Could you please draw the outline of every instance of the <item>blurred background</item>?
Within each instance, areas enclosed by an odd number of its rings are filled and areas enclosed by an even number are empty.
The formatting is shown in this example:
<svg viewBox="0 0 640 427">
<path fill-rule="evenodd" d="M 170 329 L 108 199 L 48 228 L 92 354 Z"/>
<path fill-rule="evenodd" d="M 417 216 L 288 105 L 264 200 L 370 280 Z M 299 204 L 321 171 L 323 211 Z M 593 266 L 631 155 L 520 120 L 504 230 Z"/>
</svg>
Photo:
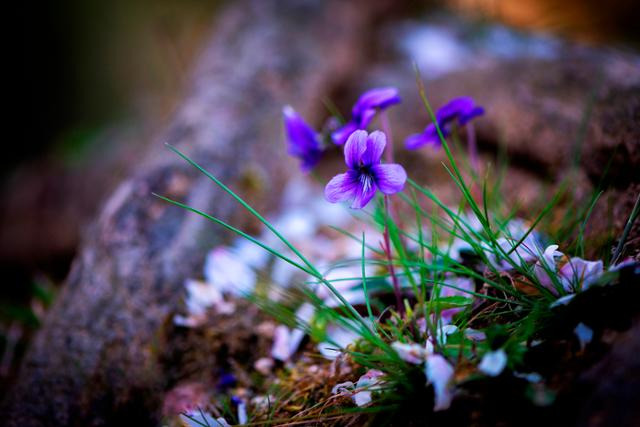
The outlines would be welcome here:
<svg viewBox="0 0 640 427">
<path fill-rule="evenodd" d="M 115 0 L 108 2 L 70 0 L 44 1 L 18 5 L 17 54 L 18 64 L 14 90 L 19 94 L 11 103 L 16 120 L 9 124 L 13 132 L 2 159 L 0 179 L 0 270 L 3 281 L 0 291 L 0 377 L 6 378 L 21 356 L 30 335 L 37 327 L 65 277 L 79 245 L 82 231 L 100 209 L 101 201 L 135 165 L 145 147 L 167 123 L 186 88 L 191 70 L 211 31 L 217 9 L 224 7 L 225 1 L 183 0 Z M 401 9 L 403 19 L 421 20 L 430 13 L 449 14 L 480 23 L 496 22 L 519 29 L 595 45 L 613 46 L 634 52 L 640 48 L 640 7 L 635 0 L 614 0 L 604 3 L 594 0 L 443 0 L 439 1 L 407 1 Z"/>
</svg>

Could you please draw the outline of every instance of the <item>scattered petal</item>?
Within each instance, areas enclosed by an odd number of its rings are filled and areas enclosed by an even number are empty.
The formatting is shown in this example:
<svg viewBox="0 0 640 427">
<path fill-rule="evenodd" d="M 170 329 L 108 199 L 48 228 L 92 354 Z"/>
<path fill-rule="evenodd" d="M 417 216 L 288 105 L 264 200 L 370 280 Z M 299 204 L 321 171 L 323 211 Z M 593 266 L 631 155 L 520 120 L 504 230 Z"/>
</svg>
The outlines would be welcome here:
<svg viewBox="0 0 640 427">
<path fill-rule="evenodd" d="M 583 323 L 579 323 L 574 330 L 575 333 L 579 341 L 581 350 L 582 351 L 587 347 L 585 346 L 592 341 L 593 337 L 593 330 L 587 326 Z"/>
<path fill-rule="evenodd" d="M 248 418 L 246 404 L 243 400 L 240 400 L 237 404 L 237 417 L 238 423 L 242 425 L 247 423 L 248 422 Z"/>
<path fill-rule="evenodd" d="M 494 351 L 488 352 L 482 358 L 481 362 L 478 366 L 478 370 L 489 376 L 494 377 L 500 375 L 506 366 L 507 362 L 507 355 L 503 349 L 499 349 Z"/>
<path fill-rule="evenodd" d="M 543 379 L 541 375 L 537 373 L 534 372 L 530 373 L 522 373 L 514 372 L 515 377 L 524 379 L 531 383 L 539 383 L 543 381 Z"/>
<path fill-rule="evenodd" d="M 426 357 L 426 349 L 422 346 L 418 344 L 414 343 L 408 344 L 395 341 L 391 344 L 392 348 L 396 351 L 401 359 L 407 362 L 415 364 L 420 364 L 424 362 Z"/>
<path fill-rule="evenodd" d="M 257 270 L 263 269 L 269 260 L 270 254 L 261 247 L 246 239 L 242 238 L 238 238 L 235 242 L 231 250 L 236 256 L 249 266 Z"/>
<path fill-rule="evenodd" d="M 576 294 L 569 294 L 559 298 L 555 301 L 548 307 L 553 308 L 563 305 L 566 305 L 574 298 Z"/>
<path fill-rule="evenodd" d="M 361 377 L 356 384 L 356 390 L 362 390 L 356 392 L 352 397 L 357 406 L 361 407 L 369 404 L 372 400 L 372 391 L 379 390 L 384 383 L 381 379 L 384 375 L 382 371 L 371 369 Z"/>
<path fill-rule="evenodd" d="M 220 246 L 210 251 L 205 260 L 204 273 L 205 278 L 208 283 L 215 286 L 221 293 L 229 293 L 236 296 L 245 296 L 253 291 L 257 278 L 255 271 L 236 256 L 227 248 Z"/>
<path fill-rule="evenodd" d="M 341 326 L 330 325 L 327 329 L 327 337 L 328 341 L 318 344 L 317 348 L 324 358 L 331 360 L 337 358 L 345 348 L 360 338 L 360 335 L 351 330 L 340 327 Z"/>
<path fill-rule="evenodd" d="M 181 420 L 185 423 L 190 427 L 200 427 L 204 426 L 219 427 L 230 427 L 230 426 L 225 419 L 221 417 L 214 419 L 210 413 L 204 411 L 197 410 L 193 411 L 190 411 L 180 415 Z"/>
<path fill-rule="evenodd" d="M 260 373 L 264 375 L 267 375 L 271 373 L 274 366 L 274 361 L 272 358 L 268 357 L 262 357 L 257 360 L 254 364 L 254 369 Z"/>
<path fill-rule="evenodd" d="M 271 357 L 277 360 L 284 361 L 288 361 L 297 350 L 305 334 L 304 332 L 296 329 L 292 330 L 283 324 L 276 327 L 274 334 L 274 340 L 271 351 Z"/>
<path fill-rule="evenodd" d="M 433 385 L 435 398 L 433 411 L 439 411 L 448 409 L 451 403 L 453 396 L 452 380 L 454 373 L 454 369 L 450 363 L 442 356 L 437 354 L 432 354 L 427 357 L 425 372 L 427 378 L 427 382 Z"/>
</svg>

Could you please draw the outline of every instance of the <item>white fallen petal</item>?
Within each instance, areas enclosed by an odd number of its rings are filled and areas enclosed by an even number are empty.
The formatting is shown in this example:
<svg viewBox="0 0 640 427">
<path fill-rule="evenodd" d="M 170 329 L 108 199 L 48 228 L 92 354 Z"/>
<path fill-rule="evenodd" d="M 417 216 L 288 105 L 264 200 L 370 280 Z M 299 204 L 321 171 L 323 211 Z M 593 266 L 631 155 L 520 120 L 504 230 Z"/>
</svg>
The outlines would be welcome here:
<svg viewBox="0 0 640 427">
<path fill-rule="evenodd" d="M 230 427 L 224 418 L 220 417 L 215 419 L 213 417 L 209 412 L 196 410 L 194 411 L 190 411 L 185 414 L 180 415 L 181 420 L 185 423 L 190 427 L 200 427 L 204 425 L 214 427 Z"/>
<path fill-rule="evenodd" d="M 485 354 L 482 359 L 480 364 L 478 365 L 478 369 L 485 374 L 489 376 L 496 376 L 500 375 L 506 366 L 507 362 L 507 356 L 504 350 L 498 349 L 499 350 L 492 351 Z"/>
<path fill-rule="evenodd" d="M 305 335 L 303 331 L 297 329 L 291 330 L 286 325 L 278 325 L 274 331 L 274 340 L 271 351 L 271 357 L 277 360 L 284 361 L 288 361 L 297 350 L 301 342 Z"/>
<path fill-rule="evenodd" d="M 187 293 L 186 302 L 186 307 L 189 314 L 195 316 L 199 316 L 204 314 L 208 308 L 220 303 L 223 302 L 223 297 L 221 291 L 216 287 L 208 283 L 203 282 L 190 279 L 186 279 L 185 284 Z"/>
<path fill-rule="evenodd" d="M 303 324 L 308 324 L 311 320 L 315 314 L 315 308 L 312 304 L 308 303 L 303 303 L 296 311 L 295 315 L 298 321 Z"/>
<path fill-rule="evenodd" d="M 576 294 L 569 294 L 559 298 L 555 301 L 548 307 L 552 308 L 557 307 L 562 305 L 566 305 L 574 298 Z"/>
<path fill-rule="evenodd" d="M 273 267 L 271 271 L 271 278 L 274 283 L 281 287 L 287 288 L 293 284 L 295 276 L 301 273 L 299 269 L 284 261 L 280 259 L 276 259 L 274 262 Z"/>
<path fill-rule="evenodd" d="M 383 372 L 375 369 L 371 369 L 361 376 L 355 386 L 357 391 L 352 397 L 352 398 L 356 405 L 360 407 L 369 404 L 372 400 L 372 391 L 379 390 L 384 383 L 380 378 L 384 376 Z"/>
<path fill-rule="evenodd" d="M 454 373 L 454 369 L 450 363 L 442 356 L 437 354 L 432 354 L 427 357 L 425 368 L 425 372 L 428 384 L 433 384 L 435 399 L 433 411 L 438 411 L 448 409 L 451 403 L 453 396 L 452 380 Z"/>
<path fill-rule="evenodd" d="M 587 326 L 583 323 L 579 323 L 574 330 L 575 333 L 578 339 L 580 344 L 581 350 L 584 350 L 587 344 L 591 342 L 593 338 L 593 330 Z"/>
<path fill-rule="evenodd" d="M 274 361 L 272 358 L 268 357 L 262 357 L 255 361 L 254 365 L 254 369 L 260 373 L 264 375 L 268 375 L 272 370 L 274 365 Z"/>
<path fill-rule="evenodd" d="M 361 407 L 369 404 L 372 400 L 372 395 L 371 391 L 369 391 L 365 390 L 365 391 L 356 392 L 352 397 L 353 400 L 355 404 L 359 407 Z"/>
<path fill-rule="evenodd" d="M 308 209 L 300 208 L 288 210 L 284 215 L 282 215 L 275 221 L 274 226 L 280 233 L 283 236 L 289 241 L 298 240 L 304 240 L 312 236 L 316 232 L 317 224 L 316 219 Z"/>
<path fill-rule="evenodd" d="M 311 206 L 311 212 L 316 213 L 318 221 L 326 222 L 326 218 L 330 218 L 331 225 L 342 228 L 348 224 L 353 218 L 345 208 L 339 204 L 328 203 L 323 197 L 319 198 L 315 198 Z"/>
<path fill-rule="evenodd" d="M 200 319 L 195 316 L 185 316 L 177 314 L 173 318 L 173 323 L 177 326 L 193 328 L 198 326 L 202 323 L 204 319 Z"/>
<path fill-rule="evenodd" d="M 456 237 L 450 244 L 442 244 L 440 249 L 444 251 L 446 250 L 448 255 L 453 259 L 457 261 L 462 261 L 462 253 L 468 251 L 472 251 L 473 247 L 466 241 L 460 238 Z"/>
<path fill-rule="evenodd" d="M 538 383 L 542 381 L 543 379 L 541 375 L 537 373 L 533 372 L 534 373 L 520 373 L 514 372 L 514 376 L 520 378 L 527 380 L 529 382 L 534 383 Z"/>
<path fill-rule="evenodd" d="M 407 362 L 415 364 L 420 364 L 425 361 L 426 353 L 426 348 L 416 343 L 410 343 L 410 344 L 398 342 L 396 341 L 391 344 L 392 348 L 394 349 L 401 359 Z"/>
<path fill-rule="evenodd" d="M 432 343 L 431 338 L 428 338 L 425 344 L 425 353 L 427 356 L 433 354 L 434 354 L 435 349 L 434 348 L 433 341 Z"/>
<path fill-rule="evenodd" d="M 268 409 L 270 405 L 271 405 L 276 401 L 276 397 L 271 395 L 259 395 L 252 398 L 251 401 L 252 406 L 258 409 Z"/>
<path fill-rule="evenodd" d="M 362 305 L 366 304 L 366 300 L 364 294 L 362 290 L 356 290 L 352 291 L 347 291 L 341 292 L 341 296 L 351 305 Z M 325 300 L 326 306 L 331 308 L 342 307 L 344 304 L 336 297 L 333 294 Z"/>
<path fill-rule="evenodd" d="M 380 389 L 379 385 L 383 384 L 383 381 L 380 379 L 386 375 L 382 371 L 375 369 L 370 369 L 363 375 L 359 379 L 356 385 L 357 388 L 368 387 L 374 390 Z M 377 385 L 378 387 L 373 387 Z"/>
<path fill-rule="evenodd" d="M 239 402 L 237 406 L 237 415 L 238 423 L 241 424 L 245 424 L 248 422 L 248 418 L 246 404 L 245 402 Z"/>
<path fill-rule="evenodd" d="M 209 252 L 205 260 L 204 273 L 204 277 L 209 284 L 214 285 L 221 293 L 229 293 L 238 296 L 243 296 L 252 292 L 255 287 L 257 276 L 253 269 L 234 254 L 227 247 L 218 247 Z"/>
<path fill-rule="evenodd" d="M 266 265 L 271 255 L 265 249 L 246 239 L 242 238 L 238 238 L 231 249 L 232 252 L 247 265 L 257 270 L 263 269 Z"/>
<path fill-rule="evenodd" d="M 331 360 L 336 358 L 345 348 L 356 341 L 360 336 L 355 332 L 335 325 L 331 325 L 326 329 L 327 337 L 330 341 L 320 343 L 317 347 L 318 351 L 326 358 Z"/>
<path fill-rule="evenodd" d="M 446 344 L 449 335 L 456 333 L 458 331 L 458 327 L 456 325 L 450 324 L 446 324 L 448 325 L 443 325 L 442 327 L 437 329 L 438 336 L 439 340 L 443 345 Z"/>
</svg>

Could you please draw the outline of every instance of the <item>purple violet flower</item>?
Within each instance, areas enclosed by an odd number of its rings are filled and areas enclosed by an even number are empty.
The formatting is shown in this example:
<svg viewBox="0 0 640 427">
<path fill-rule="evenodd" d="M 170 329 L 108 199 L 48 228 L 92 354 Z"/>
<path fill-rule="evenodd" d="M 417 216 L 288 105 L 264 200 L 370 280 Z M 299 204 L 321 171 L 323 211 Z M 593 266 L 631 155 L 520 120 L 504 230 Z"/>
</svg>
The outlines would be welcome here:
<svg viewBox="0 0 640 427">
<path fill-rule="evenodd" d="M 292 156 L 300 158 L 301 162 L 301 171 L 308 172 L 317 164 L 321 157 L 322 153 L 319 134 L 313 130 L 292 107 L 287 105 L 283 109 L 285 129 L 288 139 L 288 153 Z"/>
<path fill-rule="evenodd" d="M 385 88 L 377 88 L 369 90 L 362 94 L 352 109 L 352 117 L 350 121 L 332 133 L 332 138 L 335 144 L 339 145 L 343 145 L 354 131 L 359 130 L 365 130 L 374 117 L 377 112 L 383 110 L 392 105 L 399 103 L 401 99 L 398 94 L 397 89 L 390 87 Z"/>
<path fill-rule="evenodd" d="M 375 131 L 370 134 L 363 130 L 357 130 L 351 134 L 344 147 L 345 162 L 348 167 L 348 172 L 334 176 L 325 187 L 325 198 L 332 203 L 349 200 L 353 209 L 361 209 L 374 197 L 377 189 L 386 194 L 393 194 L 403 190 L 407 177 L 404 168 L 398 164 L 381 164 L 381 159 L 386 143 L 386 135 L 380 131 Z"/>
<path fill-rule="evenodd" d="M 436 120 L 444 137 L 450 136 L 452 125 L 456 120 L 460 127 L 465 125 L 474 118 L 484 114 L 484 108 L 475 104 L 474 100 L 470 97 L 460 97 L 451 100 L 437 111 L 436 116 Z M 430 123 L 422 133 L 409 136 L 405 142 L 406 148 L 412 150 L 416 149 L 424 145 L 431 144 L 438 148 L 441 144 L 435 123 Z"/>
</svg>

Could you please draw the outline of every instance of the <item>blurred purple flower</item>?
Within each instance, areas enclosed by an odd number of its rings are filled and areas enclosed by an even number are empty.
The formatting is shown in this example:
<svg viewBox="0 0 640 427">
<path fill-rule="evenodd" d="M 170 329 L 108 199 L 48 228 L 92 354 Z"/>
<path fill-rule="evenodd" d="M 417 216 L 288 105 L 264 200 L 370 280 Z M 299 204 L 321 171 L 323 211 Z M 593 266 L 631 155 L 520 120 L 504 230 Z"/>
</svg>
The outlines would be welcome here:
<svg viewBox="0 0 640 427">
<path fill-rule="evenodd" d="M 585 290 L 602 276 L 603 272 L 603 263 L 601 260 L 597 261 L 587 261 L 578 257 L 573 257 L 559 269 L 559 275 L 564 288 L 569 291 Z"/>
<path fill-rule="evenodd" d="M 450 135 L 453 124 L 456 120 L 459 126 L 464 126 L 471 120 L 476 117 L 484 114 L 484 108 L 475 104 L 474 100 L 470 97 L 459 97 L 450 101 L 439 109 L 436 114 L 436 120 L 444 138 Z M 409 136 L 405 142 L 406 148 L 411 150 L 416 149 L 424 145 L 429 144 L 439 147 L 441 144 L 435 123 L 430 123 L 422 133 Z"/>
<path fill-rule="evenodd" d="M 306 173 L 313 168 L 318 162 L 322 154 L 322 150 L 319 136 L 302 118 L 292 107 L 287 105 L 283 109 L 285 129 L 288 139 L 288 152 L 291 156 L 298 157 L 301 161 L 301 170 Z"/>
<path fill-rule="evenodd" d="M 233 374 L 229 373 L 223 373 L 220 377 L 216 386 L 216 388 L 220 391 L 225 391 L 230 388 L 235 386 L 237 382 L 236 378 Z"/>
<path fill-rule="evenodd" d="M 551 275 L 555 275 L 562 286 L 564 291 L 570 293 L 576 292 L 580 290 L 585 290 L 589 287 L 601 277 L 603 273 L 603 261 L 588 261 L 578 257 L 572 257 L 558 269 L 557 262 L 565 256 L 562 252 L 557 251 L 558 245 L 551 245 L 545 249 L 543 256 L 538 261 L 534 267 L 534 273 L 540 282 L 542 286 L 550 290 L 552 294 L 559 296 L 558 290 L 555 287 Z"/>
<path fill-rule="evenodd" d="M 380 164 L 381 157 L 386 145 L 386 135 L 379 131 L 375 131 L 370 134 L 363 130 L 357 130 L 351 134 L 344 147 L 345 162 L 348 167 L 348 172 L 334 176 L 325 188 L 325 198 L 332 203 L 348 200 L 352 201 L 351 208 L 361 209 L 374 197 L 377 189 L 386 194 L 395 194 L 403 189 L 407 176 L 403 167 L 398 164 Z"/>
<path fill-rule="evenodd" d="M 343 145 L 355 130 L 365 130 L 377 112 L 383 110 L 392 105 L 399 103 L 401 99 L 396 88 L 386 87 L 388 88 L 377 88 L 369 90 L 362 94 L 352 109 L 352 118 L 344 125 L 332 133 L 332 138 L 335 144 L 339 145 Z"/>
</svg>

